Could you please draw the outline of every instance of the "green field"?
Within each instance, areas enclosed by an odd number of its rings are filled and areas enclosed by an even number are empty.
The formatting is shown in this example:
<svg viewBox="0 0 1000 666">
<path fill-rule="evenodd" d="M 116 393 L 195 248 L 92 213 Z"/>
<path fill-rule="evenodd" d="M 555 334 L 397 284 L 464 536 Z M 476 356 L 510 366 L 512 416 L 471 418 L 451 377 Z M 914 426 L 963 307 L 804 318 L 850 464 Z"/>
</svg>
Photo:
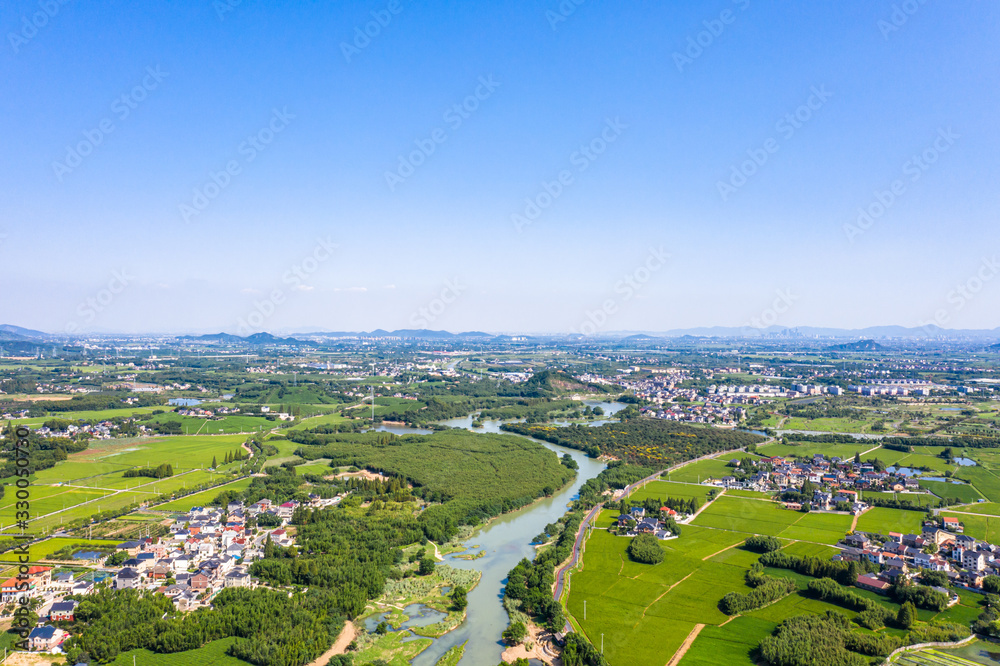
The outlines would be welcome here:
<svg viewBox="0 0 1000 666">
<path fill-rule="evenodd" d="M 977 491 L 975 487 L 970 485 L 936 481 L 920 481 L 920 486 L 943 498 L 954 498 L 965 503 L 974 503 L 983 496 Z"/>
<path fill-rule="evenodd" d="M 989 502 L 985 503 L 977 503 L 971 506 L 957 507 L 949 510 L 949 512 L 980 514 L 984 514 L 994 516 L 1000 516 L 1000 504 Z"/>
<path fill-rule="evenodd" d="M 861 440 L 857 443 L 829 443 L 795 442 L 793 434 L 789 434 L 787 438 L 791 441 L 788 445 L 777 442 L 759 446 L 757 451 L 763 456 L 786 456 L 811 457 L 818 453 L 830 457 L 839 457 L 843 459 L 853 458 L 856 453 L 863 453 L 878 446 L 878 443 L 870 440 Z M 877 455 L 873 453 L 863 457 L 867 458 Z"/>
<path fill-rule="evenodd" d="M 86 519 L 99 512 L 122 509 L 201 485 L 222 483 L 233 478 L 232 472 L 238 470 L 244 463 L 218 464 L 227 454 L 237 451 L 245 439 L 245 435 L 224 435 L 220 436 L 183 436 L 95 441 L 84 451 L 70 455 L 68 459 L 34 474 L 30 479 L 30 519 L 32 532 L 46 534 L 62 526 Z M 156 466 L 162 463 L 170 463 L 176 472 L 173 476 L 158 480 L 147 477 L 123 477 L 124 471 L 136 467 Z M 6 496 L 0 500 L 0 529 L 9 529 L 14 525 L 17 497 L 9 488 Z M 208 471 L 214 458 L 218 466 L 217 471 Z"/>
<path fill-rule="evenodd" d="M 891 531 L 907 534 L 920 533 L 922 524 L 927 515 L 921 511 L 913 511 L 876 507 L 867 511 L 859 517 L 856 529 L 863 532 L 873 532 L 885 535 Z"/>
<path fill-rule="evenodd" d="M 228 656 L 225 652 L 231 644 L 238 639 L 232 638 L 215 641 L 199 649 L 179 653 L 165 654 L 160 654 L 141 649 L 121 653 L 115 661 L 109 663 L 113 666 L 133 666 L 133 663 L 145 666 L 248 666 L 248 662 Z"/>
<path fill-rule="evenodd" d="M 84 538 L 66 537 L 59 537 L 46 540 L 40 543 L 32 544 L 29 548 L 30 561 L 35 562 L 48 559 L 55 552 L 67 546 L 73 545 L 106 547 L 116 545 L 121 540 L 95 539 L 89 540 Z M 18 562 L 17 556 L 13 551 L 0 555 L 0 562 Z"/>
<path fill-rule="evenodd" d="M 189 511 L 192 507 L 199 506 L 206 506 L 224 490 L 235 491 L 242 491 L 249 487 L 251 480 L 250 478 L 244 478 L 229 484 L 191 495 L 163 504 L 156 506 L 155 509 L 166 511 Z"/>
</svg>

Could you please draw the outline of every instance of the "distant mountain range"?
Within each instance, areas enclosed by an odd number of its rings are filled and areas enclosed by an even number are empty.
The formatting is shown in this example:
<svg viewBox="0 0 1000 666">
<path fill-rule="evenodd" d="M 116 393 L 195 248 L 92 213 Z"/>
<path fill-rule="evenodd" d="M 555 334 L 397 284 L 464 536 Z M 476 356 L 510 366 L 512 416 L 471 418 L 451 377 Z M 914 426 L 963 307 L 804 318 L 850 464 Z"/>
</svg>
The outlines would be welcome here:
<svg viewBox="0 0 1000 666">
<path fill-rule="evenodd" d="M 20 340 L 29 339 L 47 339 L 51 337 L 49 334 L 39 331 L 8 324 L 0 325 L 0 339 L 16 339 Z"/>
<path fill-rule="evenodd" d="M 291 337 L 283 338 L 264 332 L 244 337 L 225 333 L 211 334 L 196 336 L 178 336 L 177 340 L 183 340 L 209 343 L 232 344 L 267 345 L 315 345 L 315 342 L 296 339 Z"/>
<path fill-rule="evenodd" d="M 595 339 L 618 340 L 629 343 L 649 343 L 667 339 L 696 341 L 708 338 L 799 340 L 822 338 L 837 340 L 910 340 L 959 339 L 981 341 L 986 344 L 996 343 L 990 349 L 1000 349 L 1000 327 L 992 329 L 943 329 L 933 324 L 924 327 L 878 326 L 856 329 L 805 326 L 793 327 L 772 326 L 766 328 L 713 326 L 655 331 L 615 331 L 595 334 Z M 577 334 L 534 334 L 528 335 L 494 334 L 481 331 L 470 331 L 455 333 L 443 330 L 413 329 L 386 330 L 378 329 L 369 332 L 357 331 L 294 332 L 287 337 L 276 336 L 269 333 L 257 333 L 246 337 L 225 333 L 177 336 L 179 340 L 198 341 L 207 343 L 264 345 L 271 344 L 310 345 L 313 341 L 346 338 L 390 338 L 420 340 L 465 341 L 479 340 L 497 342 L 540 339 L 582 341 L 588 337 Z M 66 338 L 65 334 L 51 334 L 10 324 L 0 325 L 0 342 L 39 342 Z"/>
</svg>

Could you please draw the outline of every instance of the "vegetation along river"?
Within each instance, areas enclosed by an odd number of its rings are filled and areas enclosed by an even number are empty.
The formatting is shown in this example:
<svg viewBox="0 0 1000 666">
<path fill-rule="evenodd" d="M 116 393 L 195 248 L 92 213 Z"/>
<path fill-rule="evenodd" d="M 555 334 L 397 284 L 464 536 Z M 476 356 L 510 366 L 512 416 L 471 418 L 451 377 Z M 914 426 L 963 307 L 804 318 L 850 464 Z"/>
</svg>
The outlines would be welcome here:
<svg viewBox="0 0 1000 666">
<path fill-rule="evenodd" d="M 588 480 L 598 475 L 605 468 L 604 464 L 588 457 L 582 452 L 535 440 L 560 456 L 569 453 L 579 465 L 578 475 L 573 482 L 552 497 L 541 500 L 521 510 L 497 517 L 485 528 L 473 535 L 465 544 L 470 550 L 463 554 L 474 554 L 483 550 L 485 556 L 475 560 L 464 560 L 449 556 L 444 559 L 452 567 L 482 571 L 482 580 L 468 595 L 467 619 L 461 626 L 438 639 L 411 662 L 415 666 L 434 666 L 440 657 L 452 647 L 468 641 L 460 666 L 491 666 L 500 662 L 500 656 L 504 648 L 501 635 L 508 624 L 508 617 L 502 605 L 502 592 L 508 573 L 523 558 L 533 559 L 535 552 L 529 541 L 551 523 L 566 513 L 568 503 L 578 497 L 579 488 Z M 472 416 L 441 422 L 452 427 L 465 427 L 475 432 L 500 432 L 500 421 L 484 421 L 484 428 L 472 428 Z M 600 405 L 608 415 L 623 409 L 625 404 L 587 401 L 588 406 Z"/>
</svg>

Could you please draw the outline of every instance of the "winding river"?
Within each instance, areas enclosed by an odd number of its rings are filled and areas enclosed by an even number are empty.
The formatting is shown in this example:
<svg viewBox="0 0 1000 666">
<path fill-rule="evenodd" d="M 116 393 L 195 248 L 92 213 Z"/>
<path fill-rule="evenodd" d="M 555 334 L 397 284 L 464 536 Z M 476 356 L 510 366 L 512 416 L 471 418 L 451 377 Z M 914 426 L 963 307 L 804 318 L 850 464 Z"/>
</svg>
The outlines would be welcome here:
<svg viewBox="0 0 1000 666">
<path fill-rule="evenodd" d="M 535 440 L 559 455 L 569 453 L 579 465 L 578 475 L 571 484 L 552 497 L 541 500 L 523 509 L 496 518 L 485 528 L 473 535 L 465 544 L 469 549 L 465 554 L 485 552 L 485 556 L 476 560 L 462 560 L 448 555 L 444 561 L 455 568 L 474 569 L 482 572 L 482 580 L 468 595 L 467 620 L 458 628 L 438 639 L 426 650 L 412 660 L 413 666 L 433 666 L 448 649 L 468 641 L 460 666 L 490 666 L 499 663 L 503 647 L 501 636 L 509 621 L 502 604 L 502 592 L 508 572 L 523 558 L 533 559 L 534 549 L 528 542 L 548 525 L 565 514 L 569 502 L 577 498 L 580 486 L 604 470 L 604 464 L 589 458 L 581 452 Z M 484 428 L 472 428 L 473 417 L 443 421 L 442 425 L 466 428 L 474 432 L 500 433 L 501 421 L 484 421 Z M 620 403 L 585 401 L 590 406 L 600 405 L 609 416 L 626 406 Z"/>
</svg>

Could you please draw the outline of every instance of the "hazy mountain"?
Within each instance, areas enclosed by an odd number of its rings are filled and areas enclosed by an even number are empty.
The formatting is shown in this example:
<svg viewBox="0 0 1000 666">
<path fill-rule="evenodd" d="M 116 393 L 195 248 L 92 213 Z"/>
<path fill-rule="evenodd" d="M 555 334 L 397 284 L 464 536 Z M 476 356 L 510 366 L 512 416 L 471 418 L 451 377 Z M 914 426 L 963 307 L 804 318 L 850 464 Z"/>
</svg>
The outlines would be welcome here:
<svg viewBox="0 0 1000 666">
<path fill-rule="evenodd" d="M 868 339 L 826 347 L 825 349 L 829 351 L 859 352 L 876 351 L 882 351 L 887 348 L 872 340 Z"/>
</svg>

